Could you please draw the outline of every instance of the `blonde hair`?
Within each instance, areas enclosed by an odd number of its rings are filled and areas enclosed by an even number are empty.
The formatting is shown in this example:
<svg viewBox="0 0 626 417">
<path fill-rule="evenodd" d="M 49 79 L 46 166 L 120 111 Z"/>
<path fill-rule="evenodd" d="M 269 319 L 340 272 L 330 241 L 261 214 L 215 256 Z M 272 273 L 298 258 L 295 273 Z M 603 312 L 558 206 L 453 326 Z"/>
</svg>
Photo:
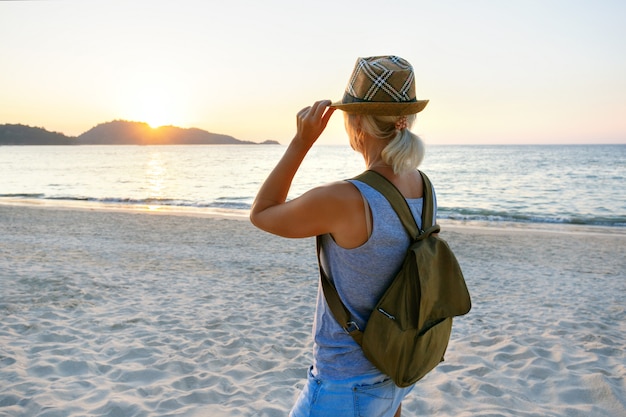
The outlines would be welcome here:
<svg viewBox="0 0 626 417">
<path fill-rule="evenodd" d="M 353 149 L 359 151 L 362 139 L 362 132 L 378 140 L 388 142 L 381 153 L 382 161 L 391 166 L 395 174 L 402 174 L 417 169 L 423 159 L 425 152 L 425 147 L 421 138 L 410 131 L 410 129 L 416 118 L 415 114 L 406 116 L 407 120 L 407 127 L 399 130 L 395 126 L 400 116 L 385 116 L 363 115 L 344 113 L 345 126 Z"/>
</svg>

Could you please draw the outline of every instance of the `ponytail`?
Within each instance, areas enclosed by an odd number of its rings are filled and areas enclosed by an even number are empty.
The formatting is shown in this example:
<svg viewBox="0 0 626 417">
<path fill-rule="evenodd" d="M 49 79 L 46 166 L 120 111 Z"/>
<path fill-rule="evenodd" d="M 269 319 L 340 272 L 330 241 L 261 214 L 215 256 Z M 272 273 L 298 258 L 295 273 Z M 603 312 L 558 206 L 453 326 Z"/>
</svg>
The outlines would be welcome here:
<svg viewBox="0 0 626 417">
<path fill-rule="evenodd" d="M 406 120 L 399 121 L 399 116 L 384 116 L 360 115 L 345 113 L 345 123 L 351 146 L 358 151 L 360 146 L 360 138 L 358 132 L 362 130 L 374 138 L 388 142 L 381 154 L 383 161 L 392 167 L 395 174 L 402 174 L 416 169 L 422 162 L 425 152 L 425 147 L 422 139 L 409 130 L 416 118 L 415 114 L 406 116 Z M 397 123 L 400 129 L 396 128 Z"/>
</svg>

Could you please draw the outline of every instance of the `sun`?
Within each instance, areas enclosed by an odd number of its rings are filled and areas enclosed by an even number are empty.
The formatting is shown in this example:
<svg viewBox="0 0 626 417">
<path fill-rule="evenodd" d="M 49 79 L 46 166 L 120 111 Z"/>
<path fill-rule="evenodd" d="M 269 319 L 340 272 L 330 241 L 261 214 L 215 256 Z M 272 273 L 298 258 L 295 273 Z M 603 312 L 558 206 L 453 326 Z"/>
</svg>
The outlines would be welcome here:
<svg viewBox="0 0 626 417">
<path fill-rule="evenodd" d="M 134 120 L 147 123 L 151 128 L 157 128 L 162 126 L 175 124 L 175 111 L 168 102 L 168 100 L 157 96 L 144 96 L 135 104 L 132 112 Z"/>
<path fill-rule="evenodd" d="M 160 88 L 149 85 L 135 87 L 126 91 L 120 105 L 121 117 L 127 120 L 147 123 L 150 127 L 155 128 L 172 125 L 173 126 L 183 127 L 187 118 L 185 114 L 187 103 L 182 97 L 178 97 L 173 91 L 162 86 Z"/>
<path fill-rule="evenodd" d="M 175 125 L 175 124 L 170 116 L 164 112 L 151 110 L 144 112 L 144 117 L 141 117 L 140 121 L 147 123 L 151 128 L 155 129 L 162 126 Z"/>
</svg>

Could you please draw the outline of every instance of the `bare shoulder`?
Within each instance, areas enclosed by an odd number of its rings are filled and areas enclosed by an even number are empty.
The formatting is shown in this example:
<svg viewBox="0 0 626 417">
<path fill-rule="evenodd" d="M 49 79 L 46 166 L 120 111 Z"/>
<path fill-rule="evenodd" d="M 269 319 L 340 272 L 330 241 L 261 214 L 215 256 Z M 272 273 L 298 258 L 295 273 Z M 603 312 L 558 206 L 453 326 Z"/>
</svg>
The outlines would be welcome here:
<svg viewBox="0 0 626 417">
<path fill-rule="evenodd" d="M 330 216 L 326 218 L 332 226 L 329 231 L 338 245 L 345 248 L 354 248 L 363 244 L 368 238 L 368 230 L 366 226 L 366 214 L 362 195 L 356 186 L 346 181 L 338 181 L 323 186 L 327 195 L 327 200 L 330 211 L 325 214 Z"/>
<path fill-rule="evenodd" d="M 317 188 L 322 192 L 326 193 L 328 197 L 332 197 L 339 200 L 346 199 L 360 198 L 360 193 L 354 185 L 347 181 L 336 181 L 324 185 Z"/>
</svg>

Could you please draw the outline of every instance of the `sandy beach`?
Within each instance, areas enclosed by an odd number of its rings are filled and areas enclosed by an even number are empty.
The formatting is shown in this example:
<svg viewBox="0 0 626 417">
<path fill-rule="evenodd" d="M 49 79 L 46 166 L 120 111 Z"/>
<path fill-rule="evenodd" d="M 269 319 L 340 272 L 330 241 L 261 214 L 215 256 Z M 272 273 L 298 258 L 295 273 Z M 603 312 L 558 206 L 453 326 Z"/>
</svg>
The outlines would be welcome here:
<svg viewBox="0 0 626 417">
<path fill-rule="evenodd" d="M 304 380 L 311 358 L 311 323 L 318 279 L 313 239 L 286 240 L 258 231 L 247 220 L 193 215 L 159 214 L 0 205 L 0 416 L 286 416 Z M 419 383 L 403 405 L 403 416 L 517 416 L 626 416 L 626 231 L 587 227 L 533 230 L 528 227 L 465 227 L 444 224 L 442 234 L 459 257 L 474 303 L 469 315 L 456 319 L 446 361 Z"/>
</svg>

